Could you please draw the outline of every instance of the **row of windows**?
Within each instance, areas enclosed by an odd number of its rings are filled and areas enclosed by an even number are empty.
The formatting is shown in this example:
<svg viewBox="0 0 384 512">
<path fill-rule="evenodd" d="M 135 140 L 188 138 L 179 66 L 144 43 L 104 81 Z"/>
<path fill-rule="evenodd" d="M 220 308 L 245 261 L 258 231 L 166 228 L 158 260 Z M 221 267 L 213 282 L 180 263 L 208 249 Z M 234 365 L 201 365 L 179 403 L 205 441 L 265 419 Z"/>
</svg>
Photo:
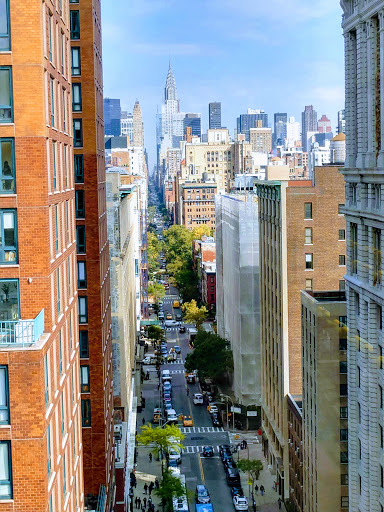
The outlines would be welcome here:
<svg viewBox="0 0 384 512">
<path fill-rule="evenodd" d="M 309 203 L 304 203 L 304 219 L 307 220 L 312 220 L 313 218 L 313 206 L 311 202 L 307 202 Z M 339 204 L 338 207 L 338 214 L 340 215 L 344 214 L 342 213 L 342 209 L 345 205 L 343 204 Z"/>
<path fill-rule="evenodd" d="M 305 267 L 308 271 L 308 269 L 312 269 L 314 268 L 313 253 L 306 253 L 305 256 Z M 344 255 L 339 255 L 339 266 L 345 266 L 346 264 L 346 256 Z"/>
<path fill-rule="evenodd" d="M 313 244 L 313 228 L 309 227 L 306 227 L 305 230 L 305 243 L 306 245 L 311 244 Z M 338 232 L 338 240 L 341 241 L 345 241 L 345 229 L 339 229 Z"/>
</svg>

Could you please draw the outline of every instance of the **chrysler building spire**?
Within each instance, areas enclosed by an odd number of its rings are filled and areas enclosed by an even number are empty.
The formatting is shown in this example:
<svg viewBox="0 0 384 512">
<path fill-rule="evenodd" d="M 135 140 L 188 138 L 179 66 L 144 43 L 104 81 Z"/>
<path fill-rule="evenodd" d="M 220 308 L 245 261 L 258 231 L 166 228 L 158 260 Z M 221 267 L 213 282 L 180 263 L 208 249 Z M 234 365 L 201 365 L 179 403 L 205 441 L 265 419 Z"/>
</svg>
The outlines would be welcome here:
<svg viewBox="0 0 384 512">
<path fill-rule="evenodd" d="M 169 68 L 167 77 L 166 82 L 164 98 L 165 98 L 165 101 L 170 100 L 177 100 L 177 92 L 175 79 L 172 70 L 171 66 L 171 62 L 169 62 Z"/>
</svg>

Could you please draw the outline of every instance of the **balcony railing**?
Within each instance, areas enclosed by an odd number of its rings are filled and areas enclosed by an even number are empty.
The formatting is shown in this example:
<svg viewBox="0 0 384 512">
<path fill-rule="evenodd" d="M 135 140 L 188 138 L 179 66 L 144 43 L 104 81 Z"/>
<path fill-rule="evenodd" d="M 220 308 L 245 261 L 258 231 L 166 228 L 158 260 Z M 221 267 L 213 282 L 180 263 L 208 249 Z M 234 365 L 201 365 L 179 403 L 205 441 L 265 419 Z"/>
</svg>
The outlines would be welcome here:
<svg viewBox="0 0 384 512">
<path fill-rule="evenodd" d="M 37 342 L 44 331 L 44 308 L 36 317 L 35 319 L 25 320 L 0 321 L 0 348 L 6 346 L 19 346 L 24 347 L 33 345 Z"/>
<path fill-rule="evenodd" d="M 100 485 L 98 497 L 96 512 L 103 512 L 105 511 L 106 497 L 106 487 L 102 485 Z"/>
</svg>

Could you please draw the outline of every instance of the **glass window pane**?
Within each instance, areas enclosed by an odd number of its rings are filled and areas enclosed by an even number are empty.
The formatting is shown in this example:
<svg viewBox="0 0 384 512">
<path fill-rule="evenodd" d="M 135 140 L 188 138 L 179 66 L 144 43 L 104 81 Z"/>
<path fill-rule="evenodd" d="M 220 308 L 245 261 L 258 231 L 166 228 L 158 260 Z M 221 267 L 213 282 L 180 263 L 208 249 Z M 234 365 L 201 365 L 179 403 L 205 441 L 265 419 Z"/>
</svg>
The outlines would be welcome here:
<svg viewBox="0 0 384 512">
<path fill-rule="evenodd" d="M 0 482 L 1 480 L 0 489 L 0 497 L 11 497 L 11 478 L 10 455 L 10 441 L 0 441 Z"/>
<path fill-rule="evenodd" d="M 12 111 L 11 104 L 12 106 L 11 87 L 10 83 L 11 75 L 11 68 L 0 68 L 0 121 L 8 122 L 12 121 Z"/>
<path fill-rule="evenodd" d="M 0 322 L 6 320 L 17 320 L 19 317 L 19 305 L 18 280 L 0 280 Z M 1 329 L 1 322 L 0 327 Z"/>
<path fill-rule="evenodd" d="M 9 34 L 10 36 L 9 4 L 9 0 L 0 0 L 0 51 L 9 50 L 10 48 L 10 39 Z"/>
<path fill-rule="evenodd" d="M 0 369 L 0 424 L 5 424 L 9 423 L 9 402 L 8 379 L 8 370 L 7 366 L 1 366 Z"/>
</svg>

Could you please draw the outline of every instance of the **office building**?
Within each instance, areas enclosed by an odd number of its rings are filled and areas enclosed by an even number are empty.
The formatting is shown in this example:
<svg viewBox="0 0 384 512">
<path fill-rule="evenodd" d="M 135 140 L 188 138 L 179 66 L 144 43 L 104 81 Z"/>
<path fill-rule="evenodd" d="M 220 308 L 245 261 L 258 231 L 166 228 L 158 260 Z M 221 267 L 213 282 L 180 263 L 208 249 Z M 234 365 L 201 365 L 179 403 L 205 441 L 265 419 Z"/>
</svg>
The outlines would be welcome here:
<svg viewBox="0 0 384 512">
<path fill-rule="evenodd" d="M 129 144 L 133 145 L 134 137 L 134 126 L 133 115 L 132 113 L 122 112 L 121 119 L 121 131 L 120 135 L 123 136 L 128 136 L 129 138 Z"/>
<path fill-rule="evenodd" d="M 320 133 L 331 133 L 332 129 L 331 126 L 331 122 L 327 117 L 327 116 L 323 114 L 321 118 L 318 120 L 317 127 L 317 131 Z"/>
<path fill-rule="evenodd" d="M 302 441 L 297 450 L 302 452 L 303 470 L 303 510 L 311 512 L 348 510 L 348 444 L 347 369 L 347 324 L 345 291 L 326 291 L 320 292 L 307 290 L 301 292 L 301 303 L 303 383 Z"/>
<path fill-rule="evenodd" d="M 121 132 L 121 114 L 120 99 L 104 98 L 104 108 L 105 124 L 104 128 L 106 136 L 112 135 L 113 136 L 120 136 Z"/>
<path fill-rule="evenodd" d="M 317 113 L 314 109 L 312 105 L 305 106 L 304 112 L 303 110 L 302 115 L 302 131 L 301 135 L 302 141 L 302 146 L 304 151 L 308 151 L 308 142 L 309 132 L 317 132 Z"/>
<path fill-rule="evenodd" d="M 66 1 L 61 12 L 56 2 L 48 1 L 43 3 L 32 2 L 27 6 L 16 1 L 0 3 L 0 153 L 1 187 L 0 293 L 0 511 L 33 511 L 64 510 L 75 512 L 84 510 L 83 477 L 83 447 L 81 439 L 81 417 L 78 320 L 78 298 L 76 281 L 75 202 L 72 151 L 71 93 L 69 60 L 61 57 L 70 53 L 69 7 Z"/>
<path fill-rule="evenodd" d="M 287 131 L 287 135 L 286 148 L 289 149 L 298 147 L 299 148 L 302 146 L 301 141 L 301 127 L 299 122 L 295 121 L 295 117 L 290 117 L 286 127 Z"/>
<path fill-rule="evenodd" d="M 345 109 L 341 109 L 343 110 L 338 111 L 338 119 L 337 134 L 344 133 L 346 133 L 345 128 L 346 130 L 345 117 Z"/>
<path fill-rule="evenodd" d="M 259 153 L 270 153 L 272 150 L 272 132 L 271 128 L 265 128 L 261 127 L 262 122 L 258 120 L 256 128 L 250 128 L 249 132 L 250 136 L 249 141 L 252 147 L 252 151 Z"/>
<path fill-rule="evenodd" d="M 302 421 L 302 395 L 294 395 L 288 394 L 287 398 L 288 418 L 288 447 L 289 469 L 289 498 L 294 507 L 295 512 L 303 512 L 303 474 Z"/>
<path fill-rule="evenodd" d="M 221 128 L 221 102 L 213 102 L 209 103 L 209 129 L 216 129 Z"/>
<path fill-rule="evenodd" d="M 330 290 L 344 286 L 343 276 L 346 268 L 345 221 L 341 211 L 344 195 L 344 185 L 338 167 L 316 167 L 312 180 L 298 180 L 263 182 L 256 184 L 259 198 L 260 267 L 261 378 L 263 438 L 263 447 L 277 482 L 280 495 L 284 498 L 289 497 L 289 457 L 287 443 L 287 394 L 297 395 L 302 393 L 301 330 L 301 304 L 300 289 Z"/>
<path fill-rule="evenodd" d="M 184 118 L 183 121 L 183 125 L 184 135 L 186 138 L 187 131 L 187 127 L 191 127 L 191 135 L 194 136 L 201 137 L 201 116 L 200 114 L 190 113 L 186 113 Z"/>
<path fill-rule="evenodd" d="M 268 127 L 268 114 L 266 114 L 264 110 L 256 109 L 248 109 L 247 114 L 241 114 L 237 119 L 237 134 L 245 134 L 245 139 L 248 143 L 250 140 L 250 128 L 255 128 L 257 125 L 257 121 L 261 121 L 262 125 L 261 126 L 265 128 Z"/>
<path fill-rule="evenodd" d="M 284 145 L 285 141 L 287 138 L 287 124 L 288 118 L 287 113 L 274 113 L 274 136 L 273 134 L 274 141 L 274 147 Z"/>
<path fill-rule="evenodd" d="M 260 407 L 261 389 L 260 328 L 260 301 L 259 278 L 260 274 L 259 259 L 259 232 L 258 205 L 250 196 L 249 201 L 244 201 L 244 197 L 237 195 L 216 195 L 216 239 L 217 255 L 216 259 L 217 277 L 217 294 L 216 303 L 217 331 L 219 335 L 230 341 L 233 354 L 234 365 L 233 380 L 233 391 L 237 401 L 244 406 L 255 405 Z"/>
<path fill-rule="evenodd" d="M 212 181 L 202 181 L 198 183 L 186 182 L 180 185 L 179 199 L 176 208 L 178 208 L 178 215 L 179 223 L 185 226 L 189 229 L 202 225 L 206 225 L 213 229 L 215 225 L 215 195 L 217 192 L 217 184 Z"/>
<path fill-rule="evenodd" d="M 384 130 L 383 115 L 384 82 L 381 78 L 383 62 L 381 57 L 384 47 L 382 36 L 384 1 L 342 2 L 345 49 L 346 93 L 345 117 L 346 125 L 346 159 L 343 171 L 346 186 L 345 209 L 348 255 L 347 276 L 348 358 L 348 419 L 349 425 L 348 448 L 349 476 L 349 510 L 353 512 L 381 511 L 384 506 L 383 492 L 384 484 L 383 432 L 384 382 L 382 353 L 384 344 L 382 324 L 383 288 L 382 232 L 384 228 L 383 203 Z"/>
<path fill-rule="evenodd" d="M 103 111 L 103 92 L 100 28 L 101 18 L 100 5 L 90 0 L 81 0 L 79 4 L 70 3 L 72 72 L 72 89 L 81 91 L 80 105 L 73 104 L 73 126 L 77 254 L 77 274 L 79 294 L 79 318 L 81 387 L 82 421 L 82 439 L 84 454 L 84 494 L 103 500 L 106 512 L 113 510 L 114 488 L 113 411 L 111 314 L 109 252 L 107 230 Z M 120 111 L 119 100 L 105 100 L 108 106 L 116 105 L 116 135 L 120 134 Z M 81 74 L 75 70 L 74 62 L 81 62 Z"/>
<path fill-rule="evenodd" d="M 140 147 L 144 149 L 144 126 L 143 122 L 141 109 L 140 104 L 138 100 L 136 100 L 133 111 L 133 140 L 130 144 L 136 147 Z"/>
</svg>

